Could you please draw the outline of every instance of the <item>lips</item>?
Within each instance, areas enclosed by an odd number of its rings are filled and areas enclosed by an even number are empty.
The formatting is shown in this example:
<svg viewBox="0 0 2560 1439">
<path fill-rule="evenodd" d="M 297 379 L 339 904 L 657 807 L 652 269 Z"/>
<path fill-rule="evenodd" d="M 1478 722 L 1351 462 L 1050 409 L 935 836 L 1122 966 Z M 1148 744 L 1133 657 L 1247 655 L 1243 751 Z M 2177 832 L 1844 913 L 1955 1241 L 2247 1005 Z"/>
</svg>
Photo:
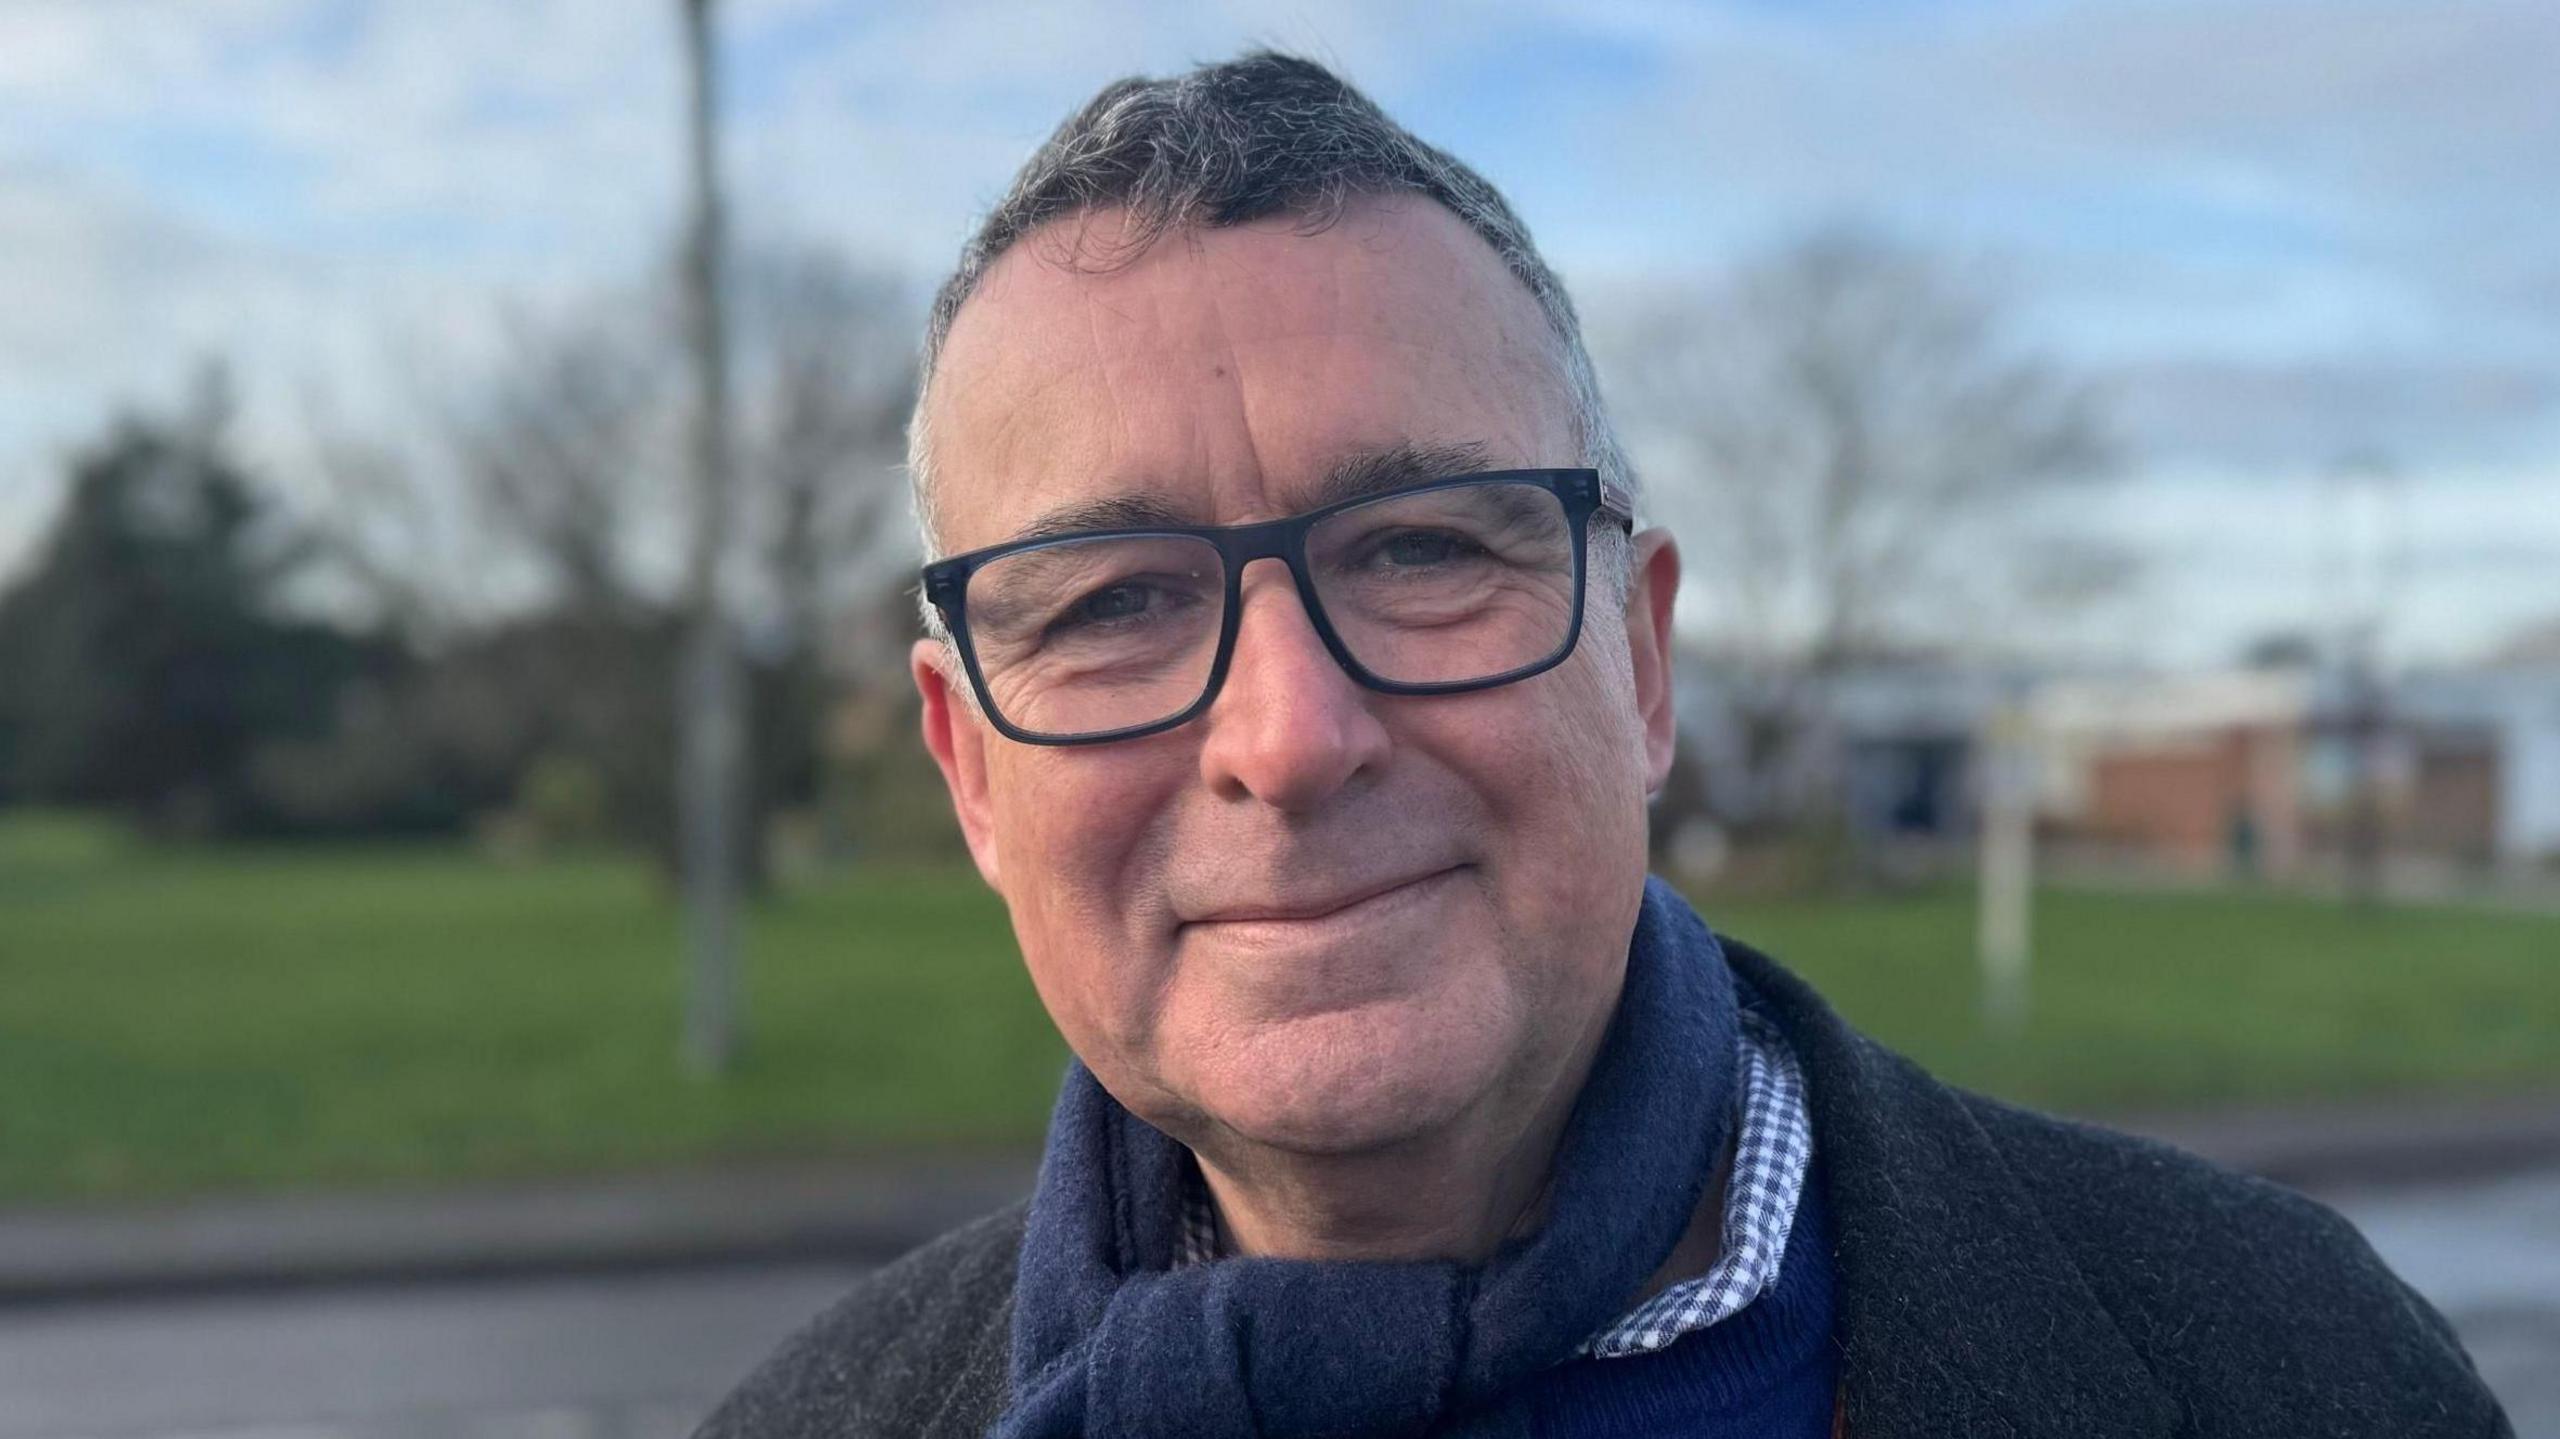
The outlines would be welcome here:
<svg viewBox="0 0 2560 1439">
<path fill-rule="evenodd" d="M 1356 887 L 1322 890 L 1311 896 L 1294 895 L 1217 906 L 1185 919 L 1186 925 L 1308 922 L 1336 917 L 1359 906 L 1390 897 L 1456 872 L 1462 866 L 1450 864 Z"/>
</svg>

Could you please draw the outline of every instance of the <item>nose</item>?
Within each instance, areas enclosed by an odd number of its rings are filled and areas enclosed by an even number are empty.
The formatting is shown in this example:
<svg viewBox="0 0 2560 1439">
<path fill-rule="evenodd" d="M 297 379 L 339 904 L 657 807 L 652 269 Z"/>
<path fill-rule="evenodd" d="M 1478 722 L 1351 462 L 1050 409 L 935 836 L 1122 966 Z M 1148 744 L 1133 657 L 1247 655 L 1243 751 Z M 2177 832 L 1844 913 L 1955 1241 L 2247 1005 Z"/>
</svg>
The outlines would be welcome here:
<svg viewBox="0 0 2560 1439">
<path fill-rule="evenodd" d="M 1386 755 L 1388 736 L 1370 706 L 1371 696 L 1338 665 L 1318 635 L 1286 570 L 1275 561 L 1257 561 L 1241 579 L 1239 630 L 1227 676 L 1205 720 L 1201 759 L 1203 780 L 1223 798 L 1251 797 L 1286 812 L 1312 810 Z"/>
</svg>

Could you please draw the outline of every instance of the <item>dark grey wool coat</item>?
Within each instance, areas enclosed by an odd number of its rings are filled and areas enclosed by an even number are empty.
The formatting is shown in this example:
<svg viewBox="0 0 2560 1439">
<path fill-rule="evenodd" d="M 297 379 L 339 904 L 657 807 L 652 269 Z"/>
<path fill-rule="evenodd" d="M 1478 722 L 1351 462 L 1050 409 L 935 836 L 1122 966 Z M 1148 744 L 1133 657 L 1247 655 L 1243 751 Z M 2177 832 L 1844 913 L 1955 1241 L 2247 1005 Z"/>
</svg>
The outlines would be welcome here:
<svg viewBox="0 0 2560 1439">
<path fill-rule="evenodd" d="M 2468 1436 L 2512 1435 L 2444 1319 L 2390 1273 L 2345 1220 L 2286 1189 L 2220 1170 L 2171 1148 L 2009 1107 L 1947 1086 L 1847 1026 L 1809 987 L 1760 954 L 1728 941 L 1731 963 L 1759 992 L 1805 1067 L 1836 1242 L 1845 1427 L 1857 1439 L 1964 1436 Z M 868 1278 L 781 1348 L 707 1418 L 696 1439 L 817 1439 L 828 1436 L 979 1436 L 1007 1402 L 1008 1324 L 1025 1209 L 1020 1204 L 949 1233 Z"/>
</svg>

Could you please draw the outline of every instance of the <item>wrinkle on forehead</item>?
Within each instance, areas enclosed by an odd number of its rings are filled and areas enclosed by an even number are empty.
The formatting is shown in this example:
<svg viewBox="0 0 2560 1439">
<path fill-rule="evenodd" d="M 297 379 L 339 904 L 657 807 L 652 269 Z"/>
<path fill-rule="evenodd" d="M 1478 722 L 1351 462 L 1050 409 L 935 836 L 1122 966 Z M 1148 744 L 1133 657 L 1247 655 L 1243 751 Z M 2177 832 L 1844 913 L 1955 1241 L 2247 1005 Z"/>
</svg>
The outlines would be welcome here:
<svg viewBox="0 0 2560 1439">
<path fill-rule="evenodd" d="M 1104 335 L 1103 316 L 1107 313 L 1115 314 L 1105 301 L 1088 297 L 1084 312 L 1089 344 L 1096 354 L 1108 354 L 1110 346 Z M 1127 428 L 1126 412 L 1112 366 L 1096 366 L 1093 372 L 1110 395 L 1109 413 L 1119 418 L 1120 427 Z M 1068 377 L 1062 372 L 1056 381 L 1063 384 Z M 1128 440 L 1125 434 L 1119 437 L 1124 446 Z"/>
<path fill-rule="evenodd" d="M 1230 292 L 1225 285 L 1212 285 L 1209 290 L 1210 305 L 1215 317 L 1219 347 L 1213 372 L 1235 382 L 1220 389 L 1222 394 L 1232 394 L 1234 401 L 1233 416 L 1240 434 L 1257 434 L 1257 417 L 1251 389 L 1242 382 L 1243 360 L 1236 343 L 1238 326 L 1229 309 Z M 1261 457 L 1248 443 L 1238 461 L 1247 472 L 1246 482 L 1258 488 L 1265 482 Z M 1204 253 L 1198 263 L 1209 264 L 1211 259 Z M 1329 305 L 1335 300 L 1331 291 L 1325 296 Z"/>
<path fill-rule="evenodd" d="M 1268 517 L 1271 488 L 1296 488 L 1344 450 L 1402 443 L 1483 442 L 1510 465 L 1579 464 L 1553 337 L 1534 301 L 1485 243 L 1441 207 L 1420 200 L 1360 202 L 1334 228 L 1309 234 L 1285 221 L 1174 234 L 1137 259 L 1101 272 L 1064 265 L 1049 246 L 1020 245 L 1000 259 L 956 319 L 932 391 L 943 548 L 951 552 L 1001 540 L 1032 513 L 1129 485 L 1182 486 L 1223 521 Z"/>
</svg>

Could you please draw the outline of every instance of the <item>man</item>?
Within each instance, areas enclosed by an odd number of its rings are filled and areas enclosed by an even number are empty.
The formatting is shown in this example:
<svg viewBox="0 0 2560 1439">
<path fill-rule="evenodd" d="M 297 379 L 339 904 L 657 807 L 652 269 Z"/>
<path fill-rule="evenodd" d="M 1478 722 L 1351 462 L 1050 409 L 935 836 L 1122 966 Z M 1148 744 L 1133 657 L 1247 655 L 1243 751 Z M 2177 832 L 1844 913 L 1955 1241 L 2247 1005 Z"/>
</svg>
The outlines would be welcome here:
<svg viewBox="0 0 2560 1439">
<path fill-rule="evenodd" d="M 1646 802 L 1671 765 L 1672 541 L 1633 522 L 1634 480 L 1609 430 L 1570 303 L 1497 193 L 1311 63 L 1258 54 L 1176 78 L 1112 85 L 1041 148 L 970 244 L 934 311 L 912 440 L 931 634 L 913 655 L 927 735 L 981 873 L 1006 901 L 1034 986 L 1074 1052 L 1034 1196 L 876 1273 L 767 1363 L 704 1426 L 708 1436 L 846 1434 L 2490 1434 L 2506 1427 L 2447 1327 L 2331 1213 L 2171 1151 L 1953 1092 L 1853 1032 L 1772 960 L 1719 940 L 1646 871 Z"/>
</svg>

